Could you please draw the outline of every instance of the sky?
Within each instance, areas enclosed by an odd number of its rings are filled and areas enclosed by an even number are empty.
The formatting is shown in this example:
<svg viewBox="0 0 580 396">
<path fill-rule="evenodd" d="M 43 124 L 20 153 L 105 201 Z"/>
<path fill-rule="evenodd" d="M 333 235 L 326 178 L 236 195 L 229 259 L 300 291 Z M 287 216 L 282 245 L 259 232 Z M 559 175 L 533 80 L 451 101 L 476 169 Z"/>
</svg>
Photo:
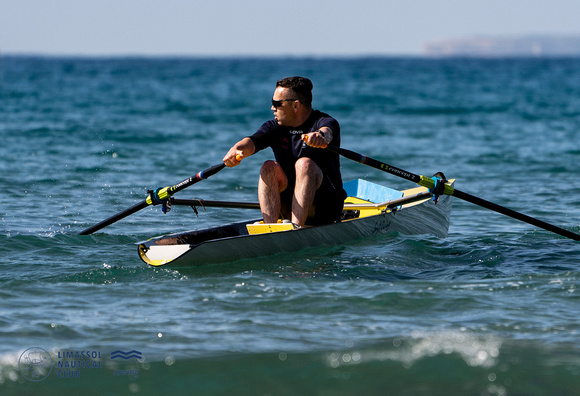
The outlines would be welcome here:
<svg viewBox="0 0 580 396">
<path fill-rule="evenodd" d="M 305 56 L 420 55 L 426 43 L 443 39 L 489 36 L 562 35 L 580 36 L 580 0 L 291 0 L 14 0 L 0 0 L 0 53 L 87 56 L 153 55 L 202 56 Z"/>
</svg>

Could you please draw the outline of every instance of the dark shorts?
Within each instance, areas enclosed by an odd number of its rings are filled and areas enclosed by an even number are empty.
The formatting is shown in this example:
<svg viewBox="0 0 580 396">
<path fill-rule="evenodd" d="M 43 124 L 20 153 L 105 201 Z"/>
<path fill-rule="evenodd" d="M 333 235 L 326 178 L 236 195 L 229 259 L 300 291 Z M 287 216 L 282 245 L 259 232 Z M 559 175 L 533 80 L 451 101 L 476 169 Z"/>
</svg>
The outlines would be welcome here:
<svg viewBox="0 0 580 396">
<path fill-rule="evenodd" d="M 314 199 L 314 212 L 313 216 L 309 216 L 306 221 L 306 225 L 315 226 L 333 223 L 340 219 L 343 209 L 344 201 L 346 198 L 346 193 L 341 185 L 338 189 L 333 185 L 329 178 L 325 175 L 322 184 L 316 192 Z M 281 199 L 282 207 L 281 211 L 284 218 L 291 219 L 291 213 L 292 199 L 294 191 L 294 185 L 289 185 L 287 189 L 281 193 Z"/>
</svg>

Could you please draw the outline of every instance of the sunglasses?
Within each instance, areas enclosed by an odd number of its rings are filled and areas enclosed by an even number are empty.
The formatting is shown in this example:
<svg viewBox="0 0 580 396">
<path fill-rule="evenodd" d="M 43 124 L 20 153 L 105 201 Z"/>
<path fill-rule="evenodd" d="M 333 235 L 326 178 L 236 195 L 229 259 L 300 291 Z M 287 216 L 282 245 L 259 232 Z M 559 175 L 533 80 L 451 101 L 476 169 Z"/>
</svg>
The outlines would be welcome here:
<svg viewBox="0 0 580 396">
<path fill-rule="evenodd" d="M 276 108 L 281 107 L 285 101 L 294 101 L 299 99 L 288 99 L 276 100 L 272 99 L 272 106 Z"/>
</svg>

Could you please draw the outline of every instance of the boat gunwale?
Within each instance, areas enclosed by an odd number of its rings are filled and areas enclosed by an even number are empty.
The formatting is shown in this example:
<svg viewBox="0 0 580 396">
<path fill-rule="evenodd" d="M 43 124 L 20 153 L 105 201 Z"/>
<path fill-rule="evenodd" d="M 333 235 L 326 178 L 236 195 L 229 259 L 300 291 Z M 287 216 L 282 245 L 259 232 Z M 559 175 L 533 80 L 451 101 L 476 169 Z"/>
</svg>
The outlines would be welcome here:
<svg viewBox="0 0 580 396">
<path fill-rule="evenodd" d="M 320 229 L 321 228 L 364 219 L 370 217 L 378 216 L 384 213 L 390 213 L 394 210 L 399 210 L 395 206 L 407 207 L 428 201 L 430 197 L 421 197 L 417 194 L 415 195 L 410 195 L 380 203 L 356 204 L 352 204 L 344 210 L 355 210 L 358 208 L 376 209 L 381 211 L 369 216 L 357 217 L 343 220 L 338 222 L 309 227 L 302 227 L 289 230 L 278 231 L 275 233 L 280 233 L 290 231 L 302 231 L 314 228 Z M 261 219 L 254 219 L 218 226 L 195 230 L 191 230 L 154 237 L 145 241 L 138 242 L 138 245 L 143 245 L 150 246 L 159 241 L 197 233 L 202 234 L 226 228 L 242 228 L 243 226 L 261 221 Z M 203 240 L 198 243 L 183 243 L 167 244 L 167 245 L 188 244 L 191 248 L 195 248 L 205 243 L 244 237 L 254 237 L 264 234 L 250 234 L 248 232 L 235 235 Z M 355 197 L 346 197 L 345 202 L 350 198 L 357 198 Z"/>
</svg>

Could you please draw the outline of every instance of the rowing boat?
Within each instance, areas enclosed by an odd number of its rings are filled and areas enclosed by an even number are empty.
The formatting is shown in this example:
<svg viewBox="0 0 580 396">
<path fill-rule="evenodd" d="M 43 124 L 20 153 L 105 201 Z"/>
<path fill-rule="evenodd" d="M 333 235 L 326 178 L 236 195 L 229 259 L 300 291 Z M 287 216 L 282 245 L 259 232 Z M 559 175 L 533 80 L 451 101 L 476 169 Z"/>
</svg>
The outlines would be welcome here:
<svg viewBox="0 0 580 396">
<path fill-rule="evenodd" d="M 426 187 L 418 187 L 400 191 L 363 180 L 358 179 L 343 184 L 348 196 L 345 201 L 343 219 L 339 222 L 322 226 L 298 228 L 286 221 L 274 224 L 265 224 L 257 220 L 239 222 L 217 227 L 171 234 L 157 237 L 138 243 L 138 252 L 144 262 L 153 266 L 196 266 L 205 264 L 229 262 L 241 259 L 249 259 L 305 249 L 311 247 L 339 245 L 362 238 L 391 233 L 414 235 L 428 234 L 443 238 L 447 235 L 451 208 L 451 196 L 439 196 L 436 201 Z M 454 181 L 448 181 L 447 185 L 452 185 Z"/>
<path fill-rule="evenodd" d="M 400 232 L 406 234 L 432 234 L 443 238 L 447 234 L 451 205 L 450 198 L 455 197 L 479 206 L 579 242 L 579 234 L 453 188 L 453 181 L 447 182 L 441 171 L 431 178 L 409 172 L 367 156 L 343 148 L 327 145 L 325 148 L 346 158 L 415 183 L 422 187 L 408 190 L 398 191 L 359 180 L 347 183 L 345 190 L 350 193 L 345 202 L 344 218 L 338 223 L 319 227 L 295 229 L 292 224 L 253 224 L 256 222 L 241 222 L 220 227 L 163 236 L 139 243 L 139 254 L 146 263 L 156 266 L 169 264 L 198 265 L 208 262 L 219 262 L 256 257 L 297 250 L 312 246 L 341 244 L 358 238 L 391 232 Z M 203 200 L 175 200 L 172 195 L 217 173 L 227 166 L 223 162 L 203 170 L 175 185 L 149 191 L 147 198 L 120 212 L 80 232 L 79 235 L 89 235 L 151 205 L 162 205 L 164 213 L 174 204 L 186 204 L 194 206 Z M 259 210 L 259 204 L 238 203 L 213 201 L 225 207 L 254 208 Z M 437 206 L 429 206 L 428 199 L 431 194 L 442 203 Z M 397 197 L 381 203 L 380 198 L 391 195 Z M 372 186 L 366 189 L 360 186 Z"/>
<path fill-rule="evenodd" d="M 359 179 L 343 184 L 348 196 L 345 201 L 342 221 L 322 226 L 298 228 L 287 222 L 268 224 L 255 220 L 234 223 L 227 225 L 166 235 L 138 243 L 139 255 L 144 262 L 153 266 L 161 266 L 169 264 L 173 266 L 195 266 L 268 256 L 284 252 L 291 252 L 310 247 L 340 245 L 357 239 L 389 233 L 399 233 L 407 235 L 429 234 L 442 238 L 447 235 L 451 208 L 451 196 L 439 196 L 436 203 L 427 188 L 421 187 L 399 191 Z M 453 181 L 447 183 L 452 185 Z"/>
</svg>

